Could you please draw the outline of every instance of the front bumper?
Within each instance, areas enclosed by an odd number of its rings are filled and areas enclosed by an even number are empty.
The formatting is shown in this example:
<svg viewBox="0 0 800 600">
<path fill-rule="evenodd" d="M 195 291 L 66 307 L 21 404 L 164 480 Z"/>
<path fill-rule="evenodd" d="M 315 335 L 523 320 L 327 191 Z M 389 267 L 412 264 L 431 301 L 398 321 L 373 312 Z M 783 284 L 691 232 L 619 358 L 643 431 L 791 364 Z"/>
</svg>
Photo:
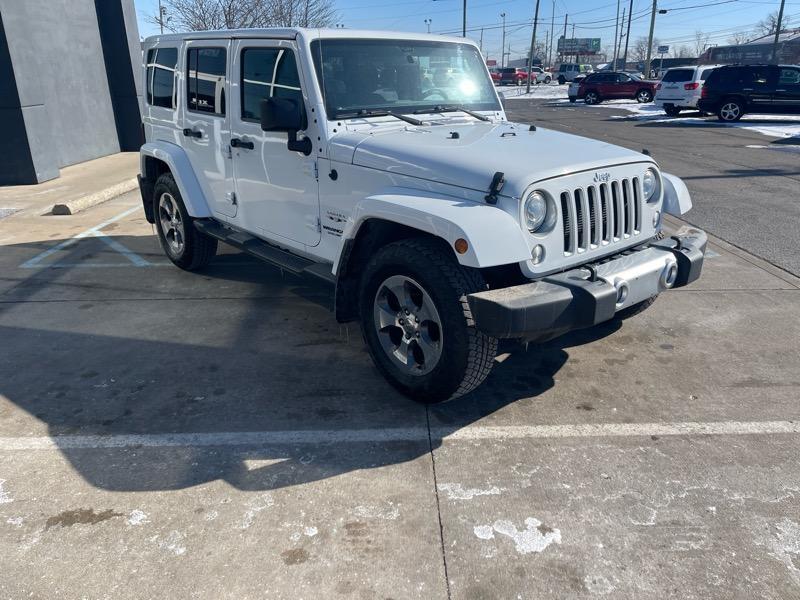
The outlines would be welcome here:
<svg viewBox="0 0 800 600">
<path fill-rule="evenodd" d="M 667 289 L 685 286 L 700 277 L 708 237 L 702 230 L 683 228 L 672 237 L 627 250 L 620 254 L 530 283 L 471 294 L 467 297 L 477 329 L 495 338 L 519 338 L 531 341 L 546 341 L 571 330 L 589 327 L 611 319 L 617 312 L 646 300 Z"/>
</svg>

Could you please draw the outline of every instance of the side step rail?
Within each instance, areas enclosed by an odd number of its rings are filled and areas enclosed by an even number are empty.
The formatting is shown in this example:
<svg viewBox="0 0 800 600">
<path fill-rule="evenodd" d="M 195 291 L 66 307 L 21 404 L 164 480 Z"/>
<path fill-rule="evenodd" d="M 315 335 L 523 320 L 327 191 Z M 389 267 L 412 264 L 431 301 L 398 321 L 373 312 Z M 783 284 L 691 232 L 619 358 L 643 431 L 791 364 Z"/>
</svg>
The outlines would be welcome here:
<svg viewBox="0 0 800 600">
<path fill-rule="evenodd" d="M 252 235 L 226 227 L 212 219 L 194 219 L 194 225 L 199 231 L 218 240 L 238 248 L 247 253 L 266 262 L 297 275 L 307 274 L 331 283 L 335 283 L 335 277 L 330 271 L 330 265 L 326 263 L 319 263 L 293 254 L 270 244 Z"/>
</svg>

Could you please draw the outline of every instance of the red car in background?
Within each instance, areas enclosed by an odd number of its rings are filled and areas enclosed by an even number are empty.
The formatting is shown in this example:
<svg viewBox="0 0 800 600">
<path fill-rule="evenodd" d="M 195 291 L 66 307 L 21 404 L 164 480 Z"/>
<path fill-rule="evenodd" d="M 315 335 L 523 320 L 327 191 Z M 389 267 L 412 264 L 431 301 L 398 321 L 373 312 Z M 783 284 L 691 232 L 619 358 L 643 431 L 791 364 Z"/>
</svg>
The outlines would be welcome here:
<svg viewBox="0 0 800 600">
<path fill-rule="evenodd" d="M 581 82 L 577 95 L 577 99 L 583 99 L 586 104 L 598 104 L 604 100 L 621 99 L 634 99 L 641 103 L 647 103 L 653 100 L 658 82 L 645 80 L 636 75 L 622 72 L 598 72 L 589 75 Z"/>
</svg>

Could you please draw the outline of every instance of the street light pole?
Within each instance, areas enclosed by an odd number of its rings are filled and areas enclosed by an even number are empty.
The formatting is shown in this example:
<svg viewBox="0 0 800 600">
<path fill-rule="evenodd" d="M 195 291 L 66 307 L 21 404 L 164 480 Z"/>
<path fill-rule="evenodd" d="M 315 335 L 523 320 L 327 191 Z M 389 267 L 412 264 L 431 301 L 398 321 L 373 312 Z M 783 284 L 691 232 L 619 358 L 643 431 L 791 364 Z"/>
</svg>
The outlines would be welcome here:
<svg viewBox="0 0 800 600">
<path fill-rule="evenodd" d="M 648 43 L 644 73 L 645 78 L 650 78 L 651 57 L 652 46 L 654 33 L 655 21 L 657 9 L 657 0 L 653 0 L 651 19 L 648 39 Z"/>
<path fill-rule="evenodd" d="M 777 58 L 779 39 L 782 24 L 785 2 L 785 0 L 781 0 L 781 3 L 778 16 L 772 52 L 772 61 L 773 63 L 777 62 Z"/>
<path fill-rule="evenodd" d="M 430 29 L 432 21 L 432 19 L 428 19 L 430 18 L 424 20 L 424 21 L 427 27 L 427 33 L 430 34 Z"/>
<path fill-rule="evenodd" d="M 502 35 L 501 58 L 501 68 L 505 68 L 505 47 L 506 25 L 505 27 L 506 21 L 506 13 L 504 12 L 499 15 L 502 17 L 503 24 L 502 27 Z"/>
<path fill-rule="evenodd" d="M 530 93 L 530 88 L 531 82 L 530 82 L 532 71 L 532 63 L 535 44 L 540 0 L 536 0 L 534 19 L 532 31 L 531 43 L 529 51 L 528 60 L 527 78 L 526 93 Z"/>
</svg>

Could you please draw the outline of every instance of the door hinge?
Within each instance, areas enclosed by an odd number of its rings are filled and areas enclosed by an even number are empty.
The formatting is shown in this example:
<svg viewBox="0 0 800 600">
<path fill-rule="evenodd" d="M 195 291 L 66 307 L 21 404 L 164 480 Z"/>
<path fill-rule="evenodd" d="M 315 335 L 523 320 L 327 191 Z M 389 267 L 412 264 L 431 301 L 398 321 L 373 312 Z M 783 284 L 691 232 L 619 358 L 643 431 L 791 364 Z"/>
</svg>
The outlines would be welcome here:
<svg viewBox="0 0 800 600">
<path fill-rule="evenodd" d="M 228 201 L 230 205 L 235 206 L 237 205 L 237 198 L 235 192 L 229 192 L 227 193 L 226 194 L 226 201 Z"/>
<path fill-rule="evenodd" d="M 318 165 L 317 161 L 314 161 L 314 175 L 316 180 L 318 181 L 319 177 L 319 174 Z"/>
</svg>

